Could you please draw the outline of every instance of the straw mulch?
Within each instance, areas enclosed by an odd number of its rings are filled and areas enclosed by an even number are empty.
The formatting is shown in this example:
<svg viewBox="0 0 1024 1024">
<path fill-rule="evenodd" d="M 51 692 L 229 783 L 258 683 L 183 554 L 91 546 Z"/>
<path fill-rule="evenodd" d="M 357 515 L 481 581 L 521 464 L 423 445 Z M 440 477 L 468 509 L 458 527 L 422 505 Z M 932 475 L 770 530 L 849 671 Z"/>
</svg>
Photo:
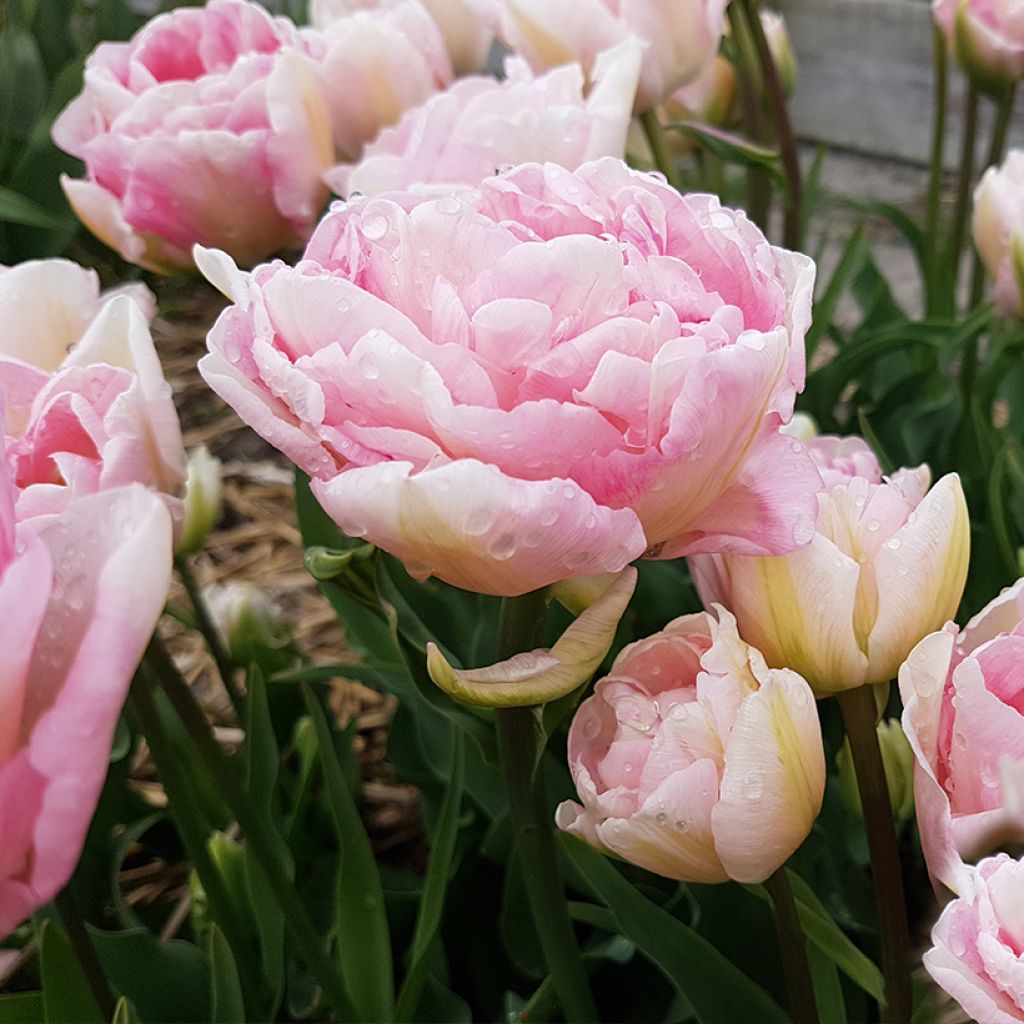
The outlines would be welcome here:
<svg viewBox="0 0 1024 1024">
<path fill-rule="evenodd" d="M 297 645 L 316 663 L 343 663 L 353 659 L 345 647 L 343 630 L 303 566 L 301 538 L 295 520 L 291 468 L 287 460 L 258 437 L 203 382 L 195 366 L 205 351 L 205 335 L 226 300 L 200 281 L 184 286 L 168 284 L 169 294 L 158 296 L 161 314 L 153 323 L 153 336 L 180 415 L 186 448 L 204 444 L 223 462 L 224 504 L 223 517 L 202 551 L 190 559 L 193 572 L 202 587 L 244 581 L 265 590 L 291 625 Z M 387 728 L 394 707 L 391 699 L 354 680 L 338 679 L 332 686 L 331 702 L 341 725 L 357 721 L 357 747 L 362 767 L 363 814 L 378 857 L 415 866 L 421 862 L 422 840 L 415 788 L 399 782 L 386 761 Z M 178 665 L 200 699 L 222 742 L 230 750 L 244 738 L 202 637 L 166 616 L 160 628 Z M 151 862 L 127 866 L 121 879 L 130 903 L 178 899 L 186 881 L 182 866 Z M 155 806 L 167 802 L 158 779 L 143 749 L 136 765 L 133 785 Z M 188 598 L 176 580 L 170 600 L 188 606 Z"/>
</svg>

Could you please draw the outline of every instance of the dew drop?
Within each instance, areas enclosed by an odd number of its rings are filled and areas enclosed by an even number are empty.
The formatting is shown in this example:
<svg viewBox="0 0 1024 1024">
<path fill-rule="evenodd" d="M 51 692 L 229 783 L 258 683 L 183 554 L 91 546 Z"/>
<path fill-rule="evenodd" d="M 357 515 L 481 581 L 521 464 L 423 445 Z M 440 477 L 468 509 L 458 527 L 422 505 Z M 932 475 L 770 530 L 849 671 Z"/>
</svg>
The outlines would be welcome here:
<svg viewBox="0 0 1024 1024">
<path fill-rule="evenodd" d="M 377 379 L 380 375 L 380 368 L 376 358 L 372 353 L 364 353 L 358 360 L 357 364 L 361 373 L 366 379 L 371 380 Z"/>
<path fill-rule="evenodd" d="M 763 772 L 755 771 L 751 771 L 746 773 L 741 782 L 741 792 L 744 799 L 753 802 L 761 799 L 764 793 L 765 784 Z"/>
<path fill-rule="evenodd" d="M 437 201 L 436 208 L 440 213 L 450 215 L 459 213 L 462 207 L 461 202 L 453 196 L 444 196 Z"/>
<path fill-rule="evenodd" d="M 891 550 L 898 550 L 901 546 L 901 541 L 898 537 L 894 537 L 887 542 L 886 547 Z"/>
<path fill-rule="evenodd" d="M 381 214 L 368 216 L 362 224 L 362 232 L 364 236 L 371 241 L 378 241 L 386 235 L 388 228 L 388 222 Z"/>
<path fill-rule="evenodd" d="M 877 532 L 880 527 L 880 522 L 876 519 L 870 519 L 866 525 L 866 529 L 870 532 Z"/>
<path fill-rule="evenodd" d="M 494 524 L 496 516 L 495 510 L 486 506 L 479 506 L 471 509 L 464 523 L 464 529 L 467 534 L 474 536 L 480 536 L 488 532 Z"/>
<path fill-rule="evenodd" d="M 347 313 L 351 307 L 351 303 L 346 299 L 341 299 L 337 304 L 336 308 L 339 313 Z"/>
<path fill-rule="evenodd" d="M 505 561 L 512 557 L 516 550 L 517 542 L 516 536 L 512 532 L 500 533 L 489 545 L 488 550 L 491 556 L 499 561 Z"/>
<path fill-rule="evenodd" d="M 813 539 L 816 531 L 813 523 L 805 521 L 797 523 L 793 530 L 792 537 L 794 545 L 801 547 L 810 543 Z"/>
</svg>

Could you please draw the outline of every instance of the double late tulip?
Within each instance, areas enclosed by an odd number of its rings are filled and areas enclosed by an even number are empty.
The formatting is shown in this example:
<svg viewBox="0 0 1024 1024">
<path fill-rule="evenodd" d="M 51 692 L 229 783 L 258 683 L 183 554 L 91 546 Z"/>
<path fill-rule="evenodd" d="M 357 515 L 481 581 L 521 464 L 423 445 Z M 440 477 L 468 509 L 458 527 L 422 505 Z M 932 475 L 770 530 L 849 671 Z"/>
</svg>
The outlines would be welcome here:
<svg viewBox="0 0 1024 1024">
<path fill-rule="evenodd" d="M 947 905 L 932 932 L 933 947 L 923 956 L 924 965 L 937 984 L 956 1000 L 973 1020 L 987 1024 L 1020 1024 L 1024 1019 L 1024 906 L 1024 862 L 1003 854 L 983 861 L 967 874 L 968 891 Z"/>
<path fill-rule="evenodd" d="M 15 524 L 15 488 L 0 452 L 0 673 L 0 939 L 61 890 L 72 874 L 106 775 L 113 734 L 134 670 L 163 607 L 171 578 L 171 522 L 164 502 L 138 484 L 76 499 L 57 515 Z"/>
<path fill-rule="evenodd" d="M 932 7 L 934 19 L 959 63 L 977 87 L 998 95 L 1024 77 L 1024 4 L 1019 0 L 933 0 Z"/>
<path fill-rule="evenodd" d="M 426 185 L 475 185 L 494 174 L 495 169 L 529 159 L 555 162 L 571 170 L 599 156 L 623 157 L 641 61 L 640 46 L 632 39 L 600 56 L 594 71 L 595 84 L 584 96 L 584 75 L 579 65 L 567 65 L 535 78 L 523 60 L 509 57 L 504 81 L 482 76 L 466 78 L 406 113 L 396 127 L 384 130 L 356 165 L 339 165 L 325 179 L 340 196 L 355 192 L 369 195 Z"/>
<path fill-rule="evenodd" d="M 987 168 L 975 192 L 972 225 L 974 241 L 989 276 L 994 283 L 993 296 L 1000 310 L 1009 315 L 1020 317 L 1024 308 L 1022 289 L 1024 285 L 1024 150 L 1015 149 L 1009 152 L 1001 165 Z"/>
<path fill-rule="evenodd" d="M 825 488 L 820 494 L 817 527 L 807 546 L 782 558 L 752 558 L 734 554 L 702 555 L 689 563 L 704 604 L 719 602 L 735 613 L 742 635 L 762 652 L 770 665 L 791 667 L 804 676 L 819 696 L 863 685 L 889 682 L 913 646 L 926 634 L 941 627 L 956 611 L 966 578 L 969 544 L 969 524 L 963 492 L 956 474 L 944 476 L 929 492 L 927 467 L 901 470 L 885 479 L 875 456 L 861 439 L 821 436 L 806 445 L 821 472 Z"/>
<path fill-rule="evenodd" d="M 639 0 L 626 4 L 612 0 L 496 0 L 498 34 L 513 51 L 523 56 L 537 72 L 567 63 L 578 63 L 591 72 L 598 55 L 632 34 L 645 46 L 640 82 L 634 109 L 639 114 L 662 103 L 680 87 L 695 79 L 713 61 L 723 35 L 726 0 Z"/>
<path fill-rule="evenodd" d="M 915 752 L 915 795 L 922 846 L 932 877 L 958 892 L 963 890 L 963 862 L 993 851 L 1004 842 L 1024 842 L 1024 591 L 1023 579 L 995 599 L 959 633 L 954 627 L 928 636 L 917 645 L 900 671 L 899 678 L 904 704 L 903 726 Z"/>
<path fill-rule="evenodd" d="M 472 3 L 467 3 L 463 0 L 421 0 L 440 28 L 455 75 L 469 74 L 482 70 L 495 40 L 493 33 Z M 405 0 L 310 0 L 310 20 L 315 27 L 325 29 L 341 19 L 361 10 L 372 10 L 396 6 Z"/>
<path fill-rule="evenodd" d="M 147 324 L 147 309 L 129 294 L 99 296 L 95 275 L 62 259 L 26 264 L 0 274 L 0 321 L 11 328 L 0 335 L 0 388 L 4 393 L 7 455 L 19 491 L 18 518 L 58 512 L 77 496 L 136 482 L 163 493 L 174 518 L 181 519 L 179 492 L 184 480 L 184 454 L 177 414 Z M 144 289 L 135 296 L 149 297 Z"/>
<path fill-rule="evenodd" d="M 781 866 L 807 836 L 821 806 L 825 777 L 824 755 L 814 697 L 807 683 L 793 671 L 768 669 L 760 653 L 740 640 L 733 617 L 720 608 L 717 620 L 706 612 L 677 619 L 661 632 L 626 647 L 574 716 L 569 735 L 569 764 L 582 805 L 567 800 L 556 811 L 557 824 L 597 847 L 666 877 L 692 882 L 761 882 Z"/>
<path fill-rule="evenodd" d="M 804 378 L 803 337 L 809 321 L 813 266 L 809 258 L 772 247 L 746 218 L 705 195 L 681 196 L 662 181 L 608 157 L 570 172 L 557 165 L 528 164 L 451 194 L 394 193 L 333 206 L 295 268 L 277 262 L 241 275 L 222 253 L 200 253 L 203 271 L 235 300 L 213 327 L 201 370 L 208 383 L 253 427 L 312 476 L 315 495 L 344 531 L 401 557 L 410 572 L 489 594 L 516 595 L 568 578 L 617 571 L 640 555 L 668 558 L 696 551 L 785 552 L 812 538 L 819 476 L 801 444 L 779 434 Z"/>
<path fill-rule="evenodd" d="M 87 59 L 83 92 L 60 114 L 52 130 L 57 145 L 85 161 L 85 180 L 62 179 L 70 204 L 92 232 L 130 261 L 163 273 L 190 266 L 193 244 L 220 246 L 245 265 L 307 240 L 328 193 L 321 177 L 337 158 L 356 159 L 363 144 L 451 79 L 451 68 L 439 30 L 424 8 L 411 0 L 383 11 L 357 13 L 322 32 L 298 28 L 246 0 L 211 0 L 205 8 L 182 8 L 156 17 L 126 43 L 103 43 Z"/>
</svg>

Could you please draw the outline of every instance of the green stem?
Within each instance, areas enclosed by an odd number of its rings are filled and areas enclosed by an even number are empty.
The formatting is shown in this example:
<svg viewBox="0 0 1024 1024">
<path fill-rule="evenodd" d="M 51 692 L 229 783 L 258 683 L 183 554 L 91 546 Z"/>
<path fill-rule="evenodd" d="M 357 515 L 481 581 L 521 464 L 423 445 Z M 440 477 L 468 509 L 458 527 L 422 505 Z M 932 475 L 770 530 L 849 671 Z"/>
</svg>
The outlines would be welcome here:
<svg viewBox="0 0 1024 1024">
<path fill-rule="evenodd" d="M 997 107 L 987 159 L 982 171 L 1002 161 L 1005 150 L 1011 120 L 1016 92 L 1016 83 L 1013 83 L 997 101 Z M 970 297 L 970 308 L 977 307 L 982 297 L 984 286 L 984 269 L 979 253 L 975 249 L 973 264 Z M 969 347 L 976 357 L 977 340 L 973 339 Z M 973 385 L 973 372 L 971 376 Z"/>
<path fill-rule="evenodd" d="M 144 735 L 155 766 L 168 798 L 168 806 L 186 853 L 205 892 L 211 914 L 229 943 L 246 987 L 261 1005 L 265 992 L 264 982 L 255 974 L 253 966 L 258 960 L 241 915 L 208 848 L 209 827 L 202 819 L 192 787 L 180 765 L 180 754 L 175 749 L 157 707 L 150 670 L 144 665 L 135 676 L 129 698 L 130 706 Z"/>
<path fill-rule="evenodd" d="M 495 710 L 495 726 L 516 850 L 538 936 L 567 1022 L 597 1021 L 597 1012 L 589 987 L 586 970 L 573 928 L 557 859 L 551 811 L 538 768 L 543 750 L 539 707 L 515 707 Z M 538 591 L 519 598 L 503 600 L 498 647 L 499 661 L 536 646 L 544 625 L 545 602 L 543 592 Z"/>
<path fill-rule="evenodd" d="M 766 142 L 762 116 L 763 102 L 754 71 L 756 60 L 746 21 L 737 4 L 731 3 L 727 9 L 733 46 L 736 50 L 735 67 L 741 102 L 742 127 L 745 135 L 754 142 Z M 771 180 L 766 170 L 752 167 L 747 172 L 746 210 L 751 219 L 763 229 L 767 230 L 771 196 Z"/>
<path fill-rule="evenodd" d="M 742 6 L 758 58 L 766 95 L 773 120 L 782 163 L 786 178 L 787 190 L 784 213 L 783 244 L 790 249 L 799 249 L 802 239 L 802 182 L 798 151 L 784 91 L 759 14 L 755 0 L 742 0 Z"/>
<path fill-rule="evenodd" d="M 190 689 L 180 675 L 159 639 L 155 637 L 145 655 L 145 663 L 153 672 L 189 734 L 222 796 L 245 835 L 248 846 L 268 882 L 294 941 L 309 970 L 321 987 L 325 999 L 340 1020 L 355 1021 L 358 1016 L 335 964 L 327 954 L 325 941 L 314 925 L 293 884 L 288 864 L 290 855 L 286 845 L 254 804 L 237 776 L 235 764 L 226 756 L 214 737 L 207 722 Z"/>
<path fill-rule="evenodd" d="M 663 128 L 655 111 L 651 109 L 639 115 L 639 120 L 649 144 L 656 166 L 664 175 L 669 184 L 678 190 L 683 191 L 682 183 L 674 160 L 668 147 Z"/>
<path fill-rule="evenodd" d="M 861 687 L 840 692 L 837 697 L 850 745 L 864 816 L 880 930 L 882 967 L 885 980 L 885 1010 L 883 1019 L 891 1024 L 905 1024 L 911 1019 L 912 999 L 910 972 L 910 944 L 898 843 L 882 758 L 877 735 L 875 702 L 870 687 Z"/>
<path fill-rule="evenodd" d="M 81 968 L 93 998 L 104 1020 L 112 1020 L 116 1007 L 116 1003 L 73 895 L 69 888 L 65 888 L 54 898 L 54 904 L 70 943 Z"/>
<path fill-rule="evenodd" d="M 225 648 L 219 632 L 210 612 L 209 607 L 186 559 L 182 557 L 175 560 L 175 565 L 184 588 L 193 606 L 197 625 L 217 666 L 222 682 L 240 721 L 244 721 L 244 709 L 243 698 L 234 680 L 234 666 Z"/>
<path fill-rule="evenodd" d="M 925 247 L 927 268 L 926 295 L 927 310 L 930 316 L 935 313 L 939 287 L 938 272 L 941 262 L 942 254 L 939 242 L 939 218 L 941 202 L 943 159 L 946 128 L 946 115 L 948 100 L 948 59 L 945 38 L 938 27 L 933 26 L 934 73 L 935 83 L 927 215 L 925 235 Z"/>
<path fill-rule="evenodd" d="M 780 955 L 784 971 L 790 1014 L 796 1024 L 819 1024 L 819 1018 L 807 954 L 805 937 L 801 927 L 792 891 L 784 867 L 780 867 L 763 883 L 772 899 L 774 921 Z"/>
<path fill-rule="evenodd" d="M 960 170 L 954 218 L 947 258 L 952 273 L 952 277 L 955 293 L 959 275 L 960 258 L 965 236 L 967 218 L 974 176 L 974 160 L 979 94 L 974 86 L 969 86 L 964 115 Z"/>
</svg>

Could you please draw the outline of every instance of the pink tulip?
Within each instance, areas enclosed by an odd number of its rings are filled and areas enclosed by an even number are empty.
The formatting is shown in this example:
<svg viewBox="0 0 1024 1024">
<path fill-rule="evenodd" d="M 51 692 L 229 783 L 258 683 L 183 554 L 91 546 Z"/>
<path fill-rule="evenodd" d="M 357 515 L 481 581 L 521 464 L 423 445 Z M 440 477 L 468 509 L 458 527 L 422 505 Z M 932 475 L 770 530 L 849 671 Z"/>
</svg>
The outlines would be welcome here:
<svg viewBox="0 0 1024 1024">
<path fill-rule="evenodd" d="M 582 805 L 564 801 L 555 813 L 558 825 L 599 848 L 666 877 L 692 882 L 761 882 L 778 869 L 805 839 L 821 806 L 825 777 L 824 755 L 814 697 L 805 681 L 791 670 L 769 670 L 759 652 L 740 640 L 733 616 L 718 608 L 718 620 L 705 613 L 681 617 L 655 635 L 627 646 L 575 715 L 569 732 L 569 764 Z"/>
<path fill-rule="evenodd" d="M 61 179 L 70 204 L 89 229 L 128 260 L 164 273 L 192 265 L 191 248 L 196 242 L 223 247 L 246 264 L 307 240 L 327 194 L 320 177 L 332 161 L 327 115 L 306 50 L 326 50 L 324 40 L 302 34 L 284 18 L 271 18 L 259 5 L 241 0 L 211 0 L 205 9 L 184 8 L 156 17 L 126 43 L 103 43 L 87 58 L 84 90 L 55 121 L 52 135 L 58 146 L 86 162 L 85 180 Z"/>
<path fill-rule="evenodd" d="M 986 1024 L 1020 1024 L 1024 1017 L 1024 863 L 1003 854 L 985 860 L 968 873 L 969 891 L 946 906 L 932 933 L 933 948 L 923 955 L 924 965 L 936 983 L 958 1002 L 971 1019 Z"/>
<path fill-rule="evenodd" d="M 63 260 L 36 264 L 30 277 L 20 267 L 0 275 L 0 318 L 15 328 L 0 335 L 0 385 L 6 398 L 7 459 L 19 489 L 18 518 L 60 512 L 74 497 L 137 482 L 162 493 L 176 520 L 181 518 L 180 490 L 184 481 L 184 453 L 177 414 L 151 338 L 144 309 L 126 293 L 104 300 L 98 294 L 93 275 Z M 28 306 L 40 310 L 34 335 L 28 329 Z M 22 289 L 5 291 L 4 283 L 16 278 Z"/>
<path fill-rule="evenodd" d="M 772 667 L 791 667 L 805 677 L 819 696 L 867 684 L 888 683 L 917 641 L 946 622 L 956 612 L 966 577 L 969 546 L 968 513 L 958 476 L 950 473 L 928 491 L 928 467 L 901 470 L 884 479 L 876 458 L 861 438 L 820 437 L 808 442 L 808 450 L 818 466 L 826 488 L 820 493 L 817 526 L 806 547 L 782 557 L 754 558 L 729 553 L 691 558 L 690 567 L 703 602 L 723 604 L 735 614 L 742 635 L 759 649 Z"/>
<path fill-rule="evenodd" d="M 900 670 L 899 679 L 905 707 L 902 724 L 915 753 L 915 795 L 922 846 L 932 877 L 959 892 L 964 887 L 964 860 L 972 860 L 1008 842 L 1024 842 L 1024 578 L 996 598 L 960 632 L 953 626 L 928 636 L 916 646 Z"/>
<path fill-rule="evenodd" d="M 974 243 L 989 275 L 994 283 L 993 297 L 1000 310 L 1009 315 L 1019 317 L 1024 313 L 1024 196 L 1024 150 L 1014 149 L 1009 152 L 1001 165 L 989 167 L 983 175 L 974 195 L 972 226 Z"/>
<path fill-rule="evenodd" d="M 478 72 L 484 67 L 494 41 L 493 33 L 471 3 L 460 0 L 423 0 L 423 4 L 440 28 L 455 74 L 462 75 Z M 362 10 L 374 10 L 395 7 L 406 0 L 310 0 L 310 21 L 316 28 L 325 29 L 338 20 Z"/>
<path fill-rule="evenodd" d="M 627 4 L 616 0 L 497 0 L 496 24 L 499 35 L 513 51 L 523 56 L 537 72 L 568 63 L 579 63 L 590 72 L 599 54 L 632 35 L 642 43 L 645 51 L 635 106 L 636 114 L 652 109 L 700 74 L 714 60 L 723 34 L 726 0 L 636 0 Z"/>
<path fill-rule="evenodd" d="M 931 0 L 934 20 L 945 37 L 950 50 L 976 86 L 987 92 L 999 94 L 1024 77 L 1024 5 L 1018 0 Z"/>
<path fill-rule="evenodd" d="M 809 321 L 813 265 L 807 257 L 773 248 L 743 214 L 724 209 L 710 195 L 681 196 L 662 181 L 607 157 L 571 173 L 556 165 L 529 164 L 484 181 L 478 188 L 437 196 L 401 192 L 334 205 L 296 268 L 271 263 L 243 276 L 222 253 L 199 254 L 205 274 L 235 300 L 214 326 L 201 370 L 206 380 L 247 422 L 312 476 L 315 494 L 345 532 L 391 551 L 419 578 L 432 575 L 473 591 L 514 596 L 568 578 L 617 571 L 640 555 L 667 558 L 694 551 L 782 552 L 811 539 L 819 479 L 801 444 L 778 434 L 804 378 L 803 337 Z"/>
<path fill-rule="evenodd" d="M 367 196 L 422 185 L 475 185 L 494 174 L 496 168 L 529 160 L 553 161 L 571 170 L 601 155 L 623 157 L 640 65 L 640 48 L 632 39 L 600 57 L 595 70 L 595 86 L 584 98 L 584 76 L 578 65 L 563 66 L 535 79 L 523 60 L 509 58 L 504 82 L 490 77 L 468 77 L 404 115 L 398 126 L 384 131 L 355 165 L 343 165 L 328 173 L 325 180 L 342 196 L 357 191 Z"/>
<path fill-rule="evenodd" d="M 107 771 L 112 737 L 134 671 L 162 609 L 170 581 L 172 523 L 160 498 L 136 485 L 76 499 L 53 519 L 14 523 L 15 490 L 0 457 L 0 644 L 4 650 L 0 677 L 0 939 L 65 886 L 75 866 Z"/>
</svg>

